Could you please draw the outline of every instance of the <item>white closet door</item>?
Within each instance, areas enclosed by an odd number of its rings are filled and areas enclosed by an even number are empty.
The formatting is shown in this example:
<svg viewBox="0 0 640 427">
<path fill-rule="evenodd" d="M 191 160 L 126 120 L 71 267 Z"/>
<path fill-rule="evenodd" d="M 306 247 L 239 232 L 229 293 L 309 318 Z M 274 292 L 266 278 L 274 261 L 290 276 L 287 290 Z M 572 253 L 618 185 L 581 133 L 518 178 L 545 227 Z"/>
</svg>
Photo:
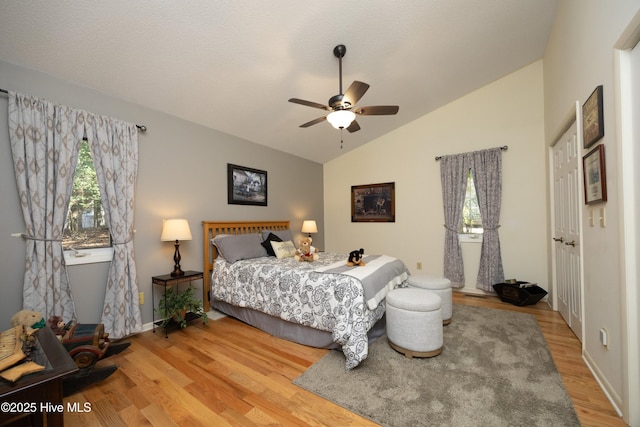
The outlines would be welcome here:
<svg viewBox="0 0 640 427">
<path fill-rule="evenodd" d="M 581 185 L 580 151 L 578 143 L 576 122 L 574 123 L 558 141 L 553 148 L 554 233 L 552 237 L 554 242 L 556 291 L 558 302 L 558 310 L 578 338 L 582 341 L 582 310 L 581 299 L 582 279 L 580 245 L 581 241 L 580 230 Z"/>
</svg>

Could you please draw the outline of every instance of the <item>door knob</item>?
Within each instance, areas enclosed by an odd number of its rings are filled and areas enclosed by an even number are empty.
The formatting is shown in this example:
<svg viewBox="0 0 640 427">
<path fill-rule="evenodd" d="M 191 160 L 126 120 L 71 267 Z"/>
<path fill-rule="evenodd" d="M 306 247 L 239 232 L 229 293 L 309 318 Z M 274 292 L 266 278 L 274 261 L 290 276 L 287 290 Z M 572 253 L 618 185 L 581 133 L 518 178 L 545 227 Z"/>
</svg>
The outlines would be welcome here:
<svg viewBox="0 0 640 427">
<path fill-rule="evenodd" d="M 563 243 L 563 241 L 564 241 L 562 237 L 558 238 L 555 238 L 554 236 L 553 241 L 554 241 L 558 242 Z"/>
<path fill-rule="evenodd" d="M 570 241 L 572 242 L 565 242 L 565 245 L 569 245 L 570 246 L 575 247 L 575 240 Z"/>
</svg>

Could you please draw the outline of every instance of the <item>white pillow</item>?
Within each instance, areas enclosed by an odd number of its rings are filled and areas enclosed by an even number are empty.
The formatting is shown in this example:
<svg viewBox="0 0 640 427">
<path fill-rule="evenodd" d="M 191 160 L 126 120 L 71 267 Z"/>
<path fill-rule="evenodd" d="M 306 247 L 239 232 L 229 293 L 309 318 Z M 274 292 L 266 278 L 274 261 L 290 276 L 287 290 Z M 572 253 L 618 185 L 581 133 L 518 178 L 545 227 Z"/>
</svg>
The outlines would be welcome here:
<svg viewBox="0 0 640 427">
<path fill-rule="evenodd" d="M 296 249 L 292 241 L 285 241 L 281 242 L 271 241 L 271 244 L 275 254 L 278 259 L 284 259 L 282 258 L 293 257 L 296 253 Z"/>
</svg>

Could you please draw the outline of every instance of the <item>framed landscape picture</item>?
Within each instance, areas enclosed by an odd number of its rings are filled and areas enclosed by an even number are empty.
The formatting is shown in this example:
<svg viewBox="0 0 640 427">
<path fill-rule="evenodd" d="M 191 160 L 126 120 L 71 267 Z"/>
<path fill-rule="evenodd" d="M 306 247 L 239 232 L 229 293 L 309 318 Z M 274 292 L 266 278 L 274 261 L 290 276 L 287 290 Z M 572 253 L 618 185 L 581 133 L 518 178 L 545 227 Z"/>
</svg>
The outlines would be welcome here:
<svg viewBox="0 0 640 427">
<path fill-rule="evenodd" d="M 589 204 L 607 201 L 606 175 L 604 151 L 604 145 L 600 144 L 586 155 L 583 158 L 584 191 L 585 199 L 585 203 Z"/>
<path fill-rule="evenodd" d="M 351 186 L 351 212 L 352 222 L 395 222 L 395 183 L 387 183 Z"/>
<path fill-rule="evenodd" d="M 228 204 L 267 206 L 267 172 L 260 170 L 232 164 L 228 164 L 227 170 L 228 180 Z"/>
<path fill-rule="evenodd" d="M 601 85 L 596 88 L 583 105 L 582 109 L 583 129 L 583 145 L 585 149 L 588 148 L 604 136 L 603 100 L 603 86 Z"/>
</svg>

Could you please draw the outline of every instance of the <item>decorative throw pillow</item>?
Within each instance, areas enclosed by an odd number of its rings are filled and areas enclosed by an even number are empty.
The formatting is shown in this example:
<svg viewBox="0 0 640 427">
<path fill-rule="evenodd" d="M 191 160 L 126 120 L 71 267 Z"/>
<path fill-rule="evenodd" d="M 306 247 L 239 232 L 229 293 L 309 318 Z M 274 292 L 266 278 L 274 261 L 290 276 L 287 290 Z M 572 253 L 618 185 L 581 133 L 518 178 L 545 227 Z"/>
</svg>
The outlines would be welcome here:
<svg viewBox="0 0 640 427">
<path fill-rule="evenodd" d="M 282 239 L 276 235 L 272 233 L 270 233 L 267 237 L 261 244 L 265 249 L 266 250 L 268 255 L 271 256 L 276 256 L 272 246 L 271 243 L 273 241 L 278 242 L 282 242 Z"/>
<path fill-rule="evenodd" d="M 283 230 L 263 230 L 262 233 L 262 239 L 265 240 L 268 238 L 269 234 L 273 234 L 277 236 L 282 240 L 280 241 L 292 241 L 293 243 L 294 239 L 292 233 L 290 229 L 287 229 Z"/>
<path fill-rule="evenodd" d="M 296 253 L 296 249 L 292 241 L 285 241 L 281 242 L 271 241 L 271 244 L 273 248 L 275 255 L 278 259 L 281 259 L 289 257 L 293 257 Z"/>
</svg>

